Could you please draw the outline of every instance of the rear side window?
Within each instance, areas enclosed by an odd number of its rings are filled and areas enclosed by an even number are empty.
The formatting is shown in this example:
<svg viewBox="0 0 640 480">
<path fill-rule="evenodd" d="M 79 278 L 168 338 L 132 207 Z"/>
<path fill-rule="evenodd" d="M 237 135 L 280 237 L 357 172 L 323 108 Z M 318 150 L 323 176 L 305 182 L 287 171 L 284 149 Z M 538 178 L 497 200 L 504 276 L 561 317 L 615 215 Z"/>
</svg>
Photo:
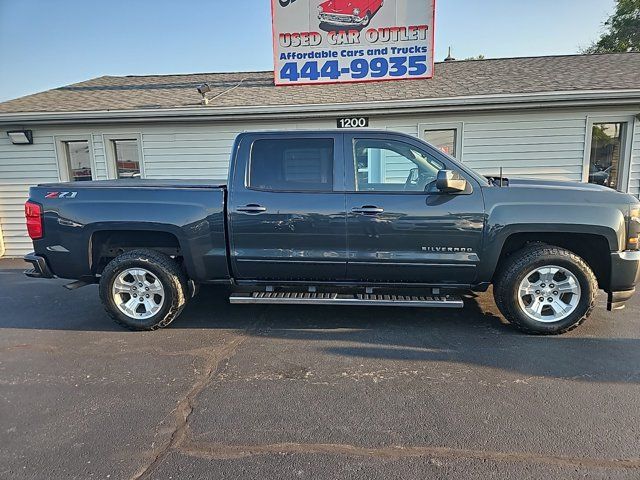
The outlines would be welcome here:
<svg viewBox="0 0 640 480">
<path fill-rule="evenodd" d="M 252 146 L 249 171 L 248 187 L 257 189 L 275 191 L 333 191 L 333 169 L 334 147 L 333 139 L 307 139 L 267 139 L 255 141 Z"/>
</svg>

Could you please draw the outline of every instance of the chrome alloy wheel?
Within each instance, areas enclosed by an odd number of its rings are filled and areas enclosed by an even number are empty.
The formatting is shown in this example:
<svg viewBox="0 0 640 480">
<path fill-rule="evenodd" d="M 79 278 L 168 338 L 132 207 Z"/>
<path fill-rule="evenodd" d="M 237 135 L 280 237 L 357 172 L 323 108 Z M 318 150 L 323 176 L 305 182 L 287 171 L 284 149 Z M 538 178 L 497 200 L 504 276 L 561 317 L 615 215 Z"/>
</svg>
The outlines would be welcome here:
<svg viewBox="0 0 640 480">
<path fill-rule="evenodd" d="M 536 268 L 528 273 L 520 283 L 518 290 L 518 301 L 523 312 L 529 317 L 537 321 L 547 323 L 556 322 L 565 318 L 575 311 L 581 298 L 581 290 L 579 282 L 575 275 L 565 268 L 553 265 L 549 265 Z"/>
<path fill-rule="evenodd" d="M 165 293 L 164 288 L 158 277 L 146 269 L 140 268 L 131 268 L 123 271 L 116 277 L 112 287 L 112 295 L 114 303 L 120 311 L 132 319 L 141 320 L 145 320 L 156 314 L 163 306 L 165 299 Z"/>
</svg>

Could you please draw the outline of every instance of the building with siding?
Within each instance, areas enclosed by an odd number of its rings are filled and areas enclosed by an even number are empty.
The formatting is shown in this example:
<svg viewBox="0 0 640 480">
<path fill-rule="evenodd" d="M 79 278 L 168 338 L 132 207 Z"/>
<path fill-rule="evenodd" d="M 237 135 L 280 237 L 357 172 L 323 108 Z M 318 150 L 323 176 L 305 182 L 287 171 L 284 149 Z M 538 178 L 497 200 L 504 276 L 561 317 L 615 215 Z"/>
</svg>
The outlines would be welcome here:
<svg viewBox="0 0 640 480">
<path fill-rule="evenodd" d="M 496 175 L 502 167 L 505 176 L 533 176 L 604 184 L 640 196 L 640 53 L 443 62 L 436 65 L 434 79 L 371 83 L 274 87 L 272 72 L 263 72 L 113 77 L 107 76 L 0 103 L 0 245 L 4 244 L 4 256 L 21 256 L 32 248 L 24 226 L 23 207 L 30 185 L 43 182 L 93 180 L 138 177 L 158 179 L 175 178 L 221 178 L 227 175 L 231 147 L 237 133 L 247 130 L 335 128 L 338 117 L 368 117 L 370 127 L 400 131 L 426 139 L 483 174 Z M 32 131 L 33 144 L 14 144 L 5 131 Z M 406 177 L 391 160 L 377 174 L 404 181 Z M 205 83 L 210 85 L 206 105 L 196 87 Z"/>
</svg>

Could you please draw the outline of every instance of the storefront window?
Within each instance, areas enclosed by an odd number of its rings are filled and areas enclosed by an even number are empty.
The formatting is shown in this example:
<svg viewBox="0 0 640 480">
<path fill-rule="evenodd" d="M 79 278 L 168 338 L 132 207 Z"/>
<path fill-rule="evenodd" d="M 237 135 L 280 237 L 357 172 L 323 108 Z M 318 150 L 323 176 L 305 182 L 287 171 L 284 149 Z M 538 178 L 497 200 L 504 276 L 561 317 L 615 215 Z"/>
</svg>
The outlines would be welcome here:
<svg viewBox="0 0 640 480">
<path fill-rule="evenodd" d="M 138 145 L 138 141 L 134 139 L 131 140 L 127 139 L 117 140 L 113 140 L 113 145 L 115 157 L 116 165 L 117 178 L 121 179 L 126 178 L 140 178 L 140 162 Z"/>
<path fill-rule="evenodd" d="M 92 176 L 91 163 L 89 149 L 89 145 L 88 141 L 66 141 L 63 142 L 69 175 L 69 181 L 92 181 Z"/>
<path fill-rule="evenodd" d="M 592 129 L 592 133 L 589 172 L 589 182 L 609 187 L 615 189 L 619 187 L 619 175 L 621 163 L 622 151 L 622 141 L 626 124 L 625 122 L 616 122 L 614 123 L 594 123 Z"/>
<path fill-rule="evenodd" d="M 425 130 L 425 140 L 443 152 L 453 157 L 456 157 L 458 152 L 456 151 L 457 131 L 456 129 L 443 129 L 439 130 Z"/>
</svg>

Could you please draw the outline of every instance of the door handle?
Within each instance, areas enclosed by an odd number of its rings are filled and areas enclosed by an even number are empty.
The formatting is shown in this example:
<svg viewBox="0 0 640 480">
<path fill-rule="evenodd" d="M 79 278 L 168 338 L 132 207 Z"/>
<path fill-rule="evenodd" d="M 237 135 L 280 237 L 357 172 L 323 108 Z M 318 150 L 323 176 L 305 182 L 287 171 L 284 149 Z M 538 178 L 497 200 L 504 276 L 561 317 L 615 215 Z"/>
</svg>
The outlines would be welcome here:
<svg viewBox="0 0 640 480">
<path fill-rule="evenodd" d="M 355 213 L 363 214 L 368 215 L 375 215 L 380 214 L 384 212 L 384 209 L 376 206 L 365 205 L 365 206 L 359 208 L 357 207 L 352 208 L 352 212 Z"/>
<path fill-rule="evenodd" d="M 260 205 L 254 204 L 248 204 L 248 205 L 236 208 L 238 212 L 241 212 L 255 214 L 261 213 L 266 211 L 267 209 L 264 207 Z"/>
</svg>

